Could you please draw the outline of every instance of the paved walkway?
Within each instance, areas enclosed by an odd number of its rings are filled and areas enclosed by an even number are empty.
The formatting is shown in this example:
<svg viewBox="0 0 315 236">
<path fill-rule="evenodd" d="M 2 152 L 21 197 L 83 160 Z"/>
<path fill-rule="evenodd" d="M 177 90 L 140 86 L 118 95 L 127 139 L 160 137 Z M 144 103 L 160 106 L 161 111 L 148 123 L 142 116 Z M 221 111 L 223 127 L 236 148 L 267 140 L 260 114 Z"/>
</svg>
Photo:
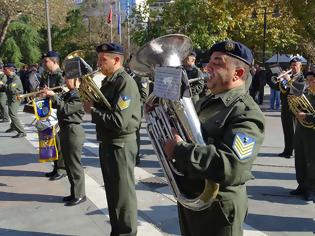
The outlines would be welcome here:
<svg viewBox="0 0 315 236">
<path fill-rule="evenodd" d="M 1 123 L 0 128 L 0 235 L 109 235 L 110 228 L 104 190 L 98 158 L 98 145 L 95 139 L 95 126 L 89 122 L 90 117 L 86 116 L 84 126 L 87 137 L 84 147 L 82 159 L 86 176 L 86 186 L 88 201 L 77 206 L 71 207 L 65 207 L 62 202 L 62 197 L 69 194 L 69 182 L 64 178 L 58 181 L 50 181 L 43 175 L 52 168 L 50 163 L 37 163 L 37 136 L 35 130 L 30 124 L 33 116 L 20 112 L 20 116 L 26 127 L 27 133 L 26 139 L 12 139 L 13 134 L 3 133 L 8 125 Z M 276 235 L 313 235 L 315 228 L 313 219 L 315 215 L 314 204 L 305 202 L 301 199 L 289 196 L 288 192 L 296 186 L 294 170 L 294 159 L 289 160 L 277 157 L 276 153 L 282 152 L 283 143 L 282 130 L 278 112 L 271 112 L 264 109 L 269 105 L 267 100 L 262 107 L 265 111 L 266 119 L 266 137 L 259 155 L 252 169 L 256 179 L 248 182 L 249 204 L 249 214 L 246 220 L 245 231 L 245 236 Z M 141 133 L 141 152 L 143 156 L 140 167 L 135 167 L 135 172 L 139 214 L 138 222 L 139 236 L 172 235 L 180 235 L 179 231 L 175 201 L 166 182 L 143 126 Z"/>
</svg>

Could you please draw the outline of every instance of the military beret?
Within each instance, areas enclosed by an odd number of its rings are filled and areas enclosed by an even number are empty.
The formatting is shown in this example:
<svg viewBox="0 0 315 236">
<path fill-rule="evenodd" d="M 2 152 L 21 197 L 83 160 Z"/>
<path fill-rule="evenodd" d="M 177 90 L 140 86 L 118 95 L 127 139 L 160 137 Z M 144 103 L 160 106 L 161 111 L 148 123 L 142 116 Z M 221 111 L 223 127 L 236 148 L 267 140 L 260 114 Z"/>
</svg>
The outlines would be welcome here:
<svg viewBox="0 0 315 236">
<path fill-rule="evenodd" d="M 305 77 L 310 76 L 311 76 L 315 77 L 315 71 L 310 71 L 306 73 L 305 76 Z"/>
<path fill-rule="evenodd" d="M 8 63 L 4 64 L 4 67 L 8 68 L 12 68 L 16 69 L 16 68 L 14 63 Z"/>
<path fill-rule="evenodd" d="M 48 51 L 48 52 L 43 54 L 42 57 L 42 59 L 48 57 L 55 57 L 59 58 L 60 57 L 58 52 L 52 51 Z"/>
<path fill-rule="evenodd" d="M 124 54 L 124 50 L 122 46 L 118 44 L 114 43 L 105 43 L 103 44 L 102 44 L 96 47 L 96 52 L 103 52 L 110 53 L 119 54 L 123 55 Z"/>
<path fill-rule="evenodd" d="M 249 65 L 252 65 L 253 63 L 253 55 L 250 49 L 242 43 L 230 40 L 226 40 L 228 41 L 224 41 L 214 44 L 210 49 L 210 56 L 211 56 L 213 52 L 218 51 L 218 52 L 222 52 L 230 56 L 238 59 L 244 62 Z"/>
<path fill-rule="evenodd" d="M 197 55 L 196 52 L 192 51 L 193 52 L 190 52 L 189 56 L 194 56 L 196 59 Z"/>
<path fill-rule="evenodd" d="M 294 62 L 302 62 L 301 58 L 297 57 L 293 57 L 290 61 L 289 64 L 293 63 Z"/>
</svg>

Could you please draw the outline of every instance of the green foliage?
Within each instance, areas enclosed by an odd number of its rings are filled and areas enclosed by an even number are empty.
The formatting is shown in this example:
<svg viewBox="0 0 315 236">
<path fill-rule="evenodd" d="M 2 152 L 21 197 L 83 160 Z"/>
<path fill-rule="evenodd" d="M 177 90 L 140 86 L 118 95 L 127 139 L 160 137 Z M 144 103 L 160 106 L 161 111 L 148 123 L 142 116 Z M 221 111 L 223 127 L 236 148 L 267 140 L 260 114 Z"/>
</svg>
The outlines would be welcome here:
<svg viewBox="0 0 315 236">
<path fill-rule="evenodd" d="M 32 27 L 29 23 L 29 19 L 27 17 L 23 17 L 16 21 L 11 23 L 8 31 L 6 39 L 3 44 L 1 48 L 1 55 L 5 60 L 15 62 L 18 66 L 22 63 L 27 64 L 37 63 L 40 58 L 41 53 L 39 47 L 39 45 L 42 40 L 37 30 Z"/>
</svg>

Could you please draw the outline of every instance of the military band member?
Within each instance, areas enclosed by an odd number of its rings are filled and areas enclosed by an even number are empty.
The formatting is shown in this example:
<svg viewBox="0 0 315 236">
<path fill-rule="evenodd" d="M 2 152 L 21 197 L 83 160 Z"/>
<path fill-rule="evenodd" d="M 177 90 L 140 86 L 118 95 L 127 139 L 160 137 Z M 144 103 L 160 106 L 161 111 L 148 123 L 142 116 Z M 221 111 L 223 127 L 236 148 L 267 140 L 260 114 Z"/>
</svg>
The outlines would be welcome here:
<svg viewBox="0 0 315 236">
<path fill-rule="evenodd" d="M 199 100 L 196 105 L 196 110 L 200 120 L 206 146 L 184 142 L 177 133 L 174 138 L 167 141 L 164 148 L 169 159 L 175 159 L 177 168 L 188 178 L 196 178 L 201 180 L 208 179 L 212 180 L 219 184 L 219 191 L 215 202 L 207 209 L 200 211 L 195 211 L 185 208 L 178 202 L 179 219 L 182 236 L 202 236 L 206 235 L 217 236 L 243 236 L 243 225 L 248 209 L 246 189 L 245 183 L 254 177 L 251 173 L 252 164 L 257 155 L 264 138 L 264 117 L 259 107 L 251 97 L 246 89 L 246 80 L 249 75 L 250 66 L 253 62 L 253 56 L 250 50 L 243 44 L 233 41 L 225 41 L 214 44 L 210 50 L 210 59 L 207 67 L 210 78 L 206 83 L 212 93 Z M 199 195 L 194 190 L 194 186 L 186 186 L 190 190 L 188 194 Z"/>
<path fill-rule="evenodd" d="M 294 77 L 298 81 L 303 81 L 304 77 L 301 69 L 302 67 L 301 60 L 299 57 L 295 57 L 291 59 L 290 64 L 290 68 L 292 69 L 292 73 L 290 77 L 286 76 L 284 80 L 282 80 L 281 84 L 279 84 L 280 89 L 281 111 L 281 119 L 284 137 L 284 145 L 285 145 L 284 149 L 282 153 L 278 154 L 278 156 L 287 158 L 291 158 L 293 153 L 294 145 L 294 137 L 295 123 L 295 119 L 294 115 L 290 109 L 288 103 L 287 97 L 290 93 L 290 89 L 288 85 L 287 86 L 287 81 Z"/>
<path fill-rule="evenodd" d="M 66 170 L 71 187 L 70 188 L 70 195 L 63 198 L 66 206 L 73 206 L 85 201 L 86 200 L 85 191 L 85 184 L 84 171 L 81 164 L 81 156 L 83 145 L 85 138 L 84 130 L 81 125 L 84 113 L 83 105 L 80 99 L 79 93 L 77 89 L 79 85 L 79 80 L 72 78 L 66 79 L 65 82 L 69 91 L 60 95 L 55 94 L 55 92 L 47 88 L 44 92 L 44 95 L 52 98 L 53 103 L 57 109 L 57 116 L 60 129 L 60 141 L 62 154 L 65 164 Z"/>
<path fill-rule="evenodd" d="M 295 151 L 295 162 L 296 178 L 298 183 L 298 187 L 290 192 L 291 195 L 302 195 L 306 201 L 314 200 L 315 188 L 315 163 L 314 152 L 313 148 L 315 144 L 315 132 L 313 128 L 309 128 L 305 127 L 298 121 L 296 128 L 294 143 Z M 315 108 L 315 72 L 311 71 L 306 74 L 306 82 L 309 86 L 308 89 L 308 93 L 306 96 L 313 108 Z M 306 113 L 301 111 L 297 115 L 297 119 L 302 121 L 304 120 L 310 123 L 315 125 L 315 113 Z"/>
<path fill-rule="evenodd" d="M 20 103 L 20 102 L 17 97 L 19 95 L 23 93 L 23 88 L 22 83 L 18 75 L 15 73 L 16 69 L 14 64 L 12 63 L 8 63 L 4 65 L 4 74 L 6 75 L 7 79 L 6 85 L 2 82 L 0 86 L 5 89 L 6 94 L 7 98 L 8 108 L 10 119 L 11 119 L 10 128 L 4 132 L 8 133 L 16 131 L 19 133 L 12 137 L 14 138 L 18 138 L 25 137 L 26 135 L 24 128 L 20 121 L 18 117 L 18 110 Z"/>
<path fill-rule="evenodd" d="M 200 96 L 201 93 L 204 92 L 204 80 L 202 79 L 204 76 L 202 72 L 195 64 L 197 54 L 195 52 L 191 52 L 184 60 L 183 63 L 183 67 L 185 70 L 187 74 L 188 80 L 200 78 L 201 79 L 194 82 L 193 81 L 190 85 L 192 93 L 192 99 L 194 104 L 199 100 Z"/>
<path fill-rule="evenodd" d="M 62 70 L 60 69 L 59 62 L 60 58 L 58 53 L 54 51 L 48 51 L 48 52 L 42 55 L 42 62 L 45 69 L 40 80 L 40 88 L 46 88 L 44 87 L 52 88 L 64 85 L 64 79 L 62 75 Z M 58 160 L 54 161 L 54 166 L 52 171 L 44 175 L 49 178 L 51 180 L 58 180 L 65 176 L 66 176 L 65 165 L 64 161 L 62 157 L 62 154 L 60 146 L 60 142 L 59 131 L 56 135 L 56 141 L 58 152 Z M 53 106 L 53 108 L 57 108 L 55 107 Z"/>
<path fill-rule="evenodd" d="M 1 86 L 1 84 L 6 84 L 7 82 L 7 78 L 3 71 L 3 63 L 0 58 L 0 119 L 2 119 L 0 122 L 8 122 L 10 121 L 9 118 L 7 102 L 7 96 L 5 90 L 5 86 Z"/>
<path fill-rule="evenodd" d="M 122 46 L 112 43 L 105 43 L 98 46 L 96 49 L 98 53 L 98 65 L 101 71 L 106 77 L 102 82 L 101 91 L 107 99 L 111 105 L 111 109 L 101 104 L 96 104 L 92 111 L 92 120 L 96 125 L 97 136 L 100 142 L 100 161 L 107 199 L 109 213 L 112 230 L 110 235 L 113 236 L 123 235 L 128 236 L 135 236 L 137 233 L 137 202 L 135 189 L 134 172 L 137 150 L 136 132 L 139 126 L 141 114 L 140 109 L 140 94 L 136 82 L 123 68 L 124 54 Z"/>
</svg>

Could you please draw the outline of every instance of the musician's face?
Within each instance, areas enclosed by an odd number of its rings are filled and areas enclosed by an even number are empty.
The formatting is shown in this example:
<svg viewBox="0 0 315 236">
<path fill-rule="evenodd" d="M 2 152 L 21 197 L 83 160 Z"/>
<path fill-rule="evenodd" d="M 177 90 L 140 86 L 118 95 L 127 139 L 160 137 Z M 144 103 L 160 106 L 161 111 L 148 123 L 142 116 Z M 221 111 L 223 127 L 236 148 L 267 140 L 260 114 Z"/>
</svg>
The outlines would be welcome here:
<svg viewBox="0 0 315 236">
<path fill-rule="evenodd" d="M 5 66 L 3 71 L 6 76 L 10 76 L 14 74 L 14 69 L 12 68 L 6 67 Z"/>
<path fill-rule="evenodd" d="M 42 60 L 44 68 L 49 71 L 53 71 L 54 66 L 55 62 L 49 58 L 47 57 L 46 57 Z"/>
<path fill-rule="evenodd" d="M 184 61 L 184 64 L 188 66 L 193 66 L 195 63 L 196 58 L 193 56 L 192 55 L 188 56 Z"/>
<path fill-rule="evenodd" d="M 292 62 L 290 66 L 292 70 L 292 73 L 295 74 L 300 72 L 301 70 L 301 62 Z"/>
<path fill-rule="evenodd" d="M 311 75 L 308 75 L 306 79 L 307 79 L 307 82 L 309 86 L 309 90 L 313 93 L 315 93 L 315 76 Z"/>
<path fill-rule="evenodd" d="M 115 66 L 117 63 L 117 57 L 115 57 L 115 54 L 101 52 L 99 53 L 98 54 L 98 59 L 97 64 L 103 74 L 107 76 L 111 76 L 114 72 L 115 70 Z"/>
<path fill-rule="evenodd" d="M 232 84 L 235 72 L 235 67 L 231 62 L 229 57 L 225 54 L 221 52 L 214 52 L 211 56 L 211 57 L 207 66 L 207 70 L 210 75 L 210 77 L 207 81 L 207 86 L 211 91 L 214 95 L 215 94 L 221 93 L 230 89 L 231 85 Z"/>
</svg>

